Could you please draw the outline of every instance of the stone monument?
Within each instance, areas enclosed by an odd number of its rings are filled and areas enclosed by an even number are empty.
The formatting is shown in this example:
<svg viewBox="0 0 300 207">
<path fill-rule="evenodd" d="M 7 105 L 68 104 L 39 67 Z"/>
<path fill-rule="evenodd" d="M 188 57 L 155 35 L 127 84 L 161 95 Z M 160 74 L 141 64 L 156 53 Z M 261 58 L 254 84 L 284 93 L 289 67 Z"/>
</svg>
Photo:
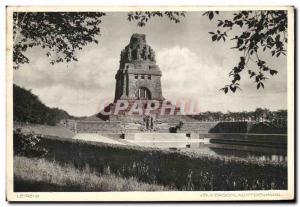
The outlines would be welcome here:
<svg viewBox="0 0 300 207">
<path fill-rule="evenodd" d="M 130 42 L 121 53 L 120 66 L 115 77 L 116 81 L 115 96 L 115 102 L 120 99 L 132 100 L 141 99 L 148 99 L 163 100 L 161 84 L 161 78 L 162 74 L 159 67 L 156 63 L 154 51 L 152 49 L 146 42 L 145 34 L 133 34 L 130 40 Z"/>
<path fill-rule="evenodd" d="M 154 50 L 148 45 L 144 34 L 133 34 L 128 45 L 121 51 L 119 67 L 115 75 L 116 83 L 114 101 L 108 105 L 99 113 L 83 120 L 72 122 L 72 129 L 76 129 L 76 132 L 95 133 L 117 133 L 154 132 L 173 132 L 179 130 L 186 133 L 199 132 L 203 130 L 203 126 L 196 120 L 188 116 L 177 114 L 180 112 L 180 108 L 173 105 L 163 97 L 161 81 L 162 72 L 156 62 Z M 131 113 L 137 102 L 141 113 L 136 112 Z M 152 107 L 152 104 L 156 105 L 155 109 L 147 112 L 147 109 Z M 211 127 L 207 126 L 204 131 Z M 165 110 L 162 115 L 162 109 Z"/>
</svg>

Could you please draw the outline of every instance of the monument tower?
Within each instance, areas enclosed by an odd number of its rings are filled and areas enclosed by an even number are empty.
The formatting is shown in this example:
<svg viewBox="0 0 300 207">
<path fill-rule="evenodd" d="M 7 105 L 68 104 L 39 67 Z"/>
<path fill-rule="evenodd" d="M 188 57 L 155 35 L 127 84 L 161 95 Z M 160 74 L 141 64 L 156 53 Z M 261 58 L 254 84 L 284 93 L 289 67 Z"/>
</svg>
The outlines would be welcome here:
<svg viewBox="0 0 300 207">
<path fill-rule="evenodd" d="M 162 74 L 160 69 L 156 63 L 155 57 L 155 53 L 151 47 L 146 43 L 146 38 L 144 34 L 133 34 L 130 39 L 130 43 L 122 50 L 120 60 L 120 67 L 115 76 L 116 82 L 115 97 L 114 102 L 121 99 L 130 100 L 135 100 L 139 99 L 144 100 L 163 100 L 161 82 L 161 78 Z"/>
<path fill-rule="evenodd" d="M 108 105 L 100 112 L 83 120 L 75 121 L 73 125 L 74 131 L 94 133 L 102 132 L 127 133 L 145 131 L 167 132 L 171 131 L 184 123 L 184 128 L 180 129 L 189 131 L 198 129 L 198 123 L 186 116 L 180 114 L 180 108 L 174 105 L 163 97 L 161 81 L 162 73 L 159 67 L 156 63 L 154 50 L 148 45 L 144 34 L 133 34 L 130 39 L 129 44 L 121 51 L 119 67 L 115 76 L 116 82 L 114 101 Z M 151 107 L 152 111 L 146 111 Z M 136 110 L 136 105 L 138 110 Z"/>
</svg>

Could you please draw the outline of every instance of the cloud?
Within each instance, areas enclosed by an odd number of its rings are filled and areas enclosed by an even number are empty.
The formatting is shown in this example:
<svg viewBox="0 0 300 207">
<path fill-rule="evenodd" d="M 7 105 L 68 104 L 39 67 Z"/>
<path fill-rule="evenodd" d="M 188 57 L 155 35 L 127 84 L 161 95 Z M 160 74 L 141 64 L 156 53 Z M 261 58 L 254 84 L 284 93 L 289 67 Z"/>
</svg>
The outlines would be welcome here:
<svg viewBox="0 0 300 207">
<path fill-rule="evenodd" d="M 204 95 L 211 95 L 215 93 L 224 83 L 224 76 L 228 73 L 219 66 L 213 63 L 203 59 L 194 52 L 187 48 L 183 47 L 176 46 L 171 48 L 165 48 L 158 52 L 157 57 L 157 61 L 163 73 L 162 80 L 163 91 L 165 96 L 170 99 L 187 97 L 192 98 L 198 98 Z"/>
<path fill-rule="evenodd" d="M 228 66 L 221 66 L 219 63 L 212 61 L 214 59 L 213 54 L 198 54 L 185 47 L 174 46 L 176 47 L 165 48 L 157 53 L 157 61 L 163 73 L 162 80 L 163 94 L 165 98 L 174 102 L 181 99 L 195 100 L 202 111 L 210 110 L 217 111 L 225 111 L 229 110 L 233 111 L 252 110 L 258 107 L 264 107 L 272 109 L 277 109 L 286 108 L 286 101 L 287 97 L 286 90 L 286 75 L 284 72 L 281 76 L 273 77 L 268 81 L 266 89 L 257 91 L 253 81 L 248 78 L 247 71 L 244 71 L 244 78 L 242 81 L 242 91 L 239 91 L 234 94 L 230 93 L 225 95 L 224 93 L 219 90 L 221 88 L 230 81 L 228 74 Z"/>
<path fill-rule="evenodd" d="M 225 111 L 252 110 L 258 107 L 266 107 L 273 109 L 286 108 L 286 73 L 268 80 L 265 90 L 257 91 L 251 80 L 245 79 L 242 80 L 242 91 L 239 91 L 235 94 L 224 94 L 219 89 L 225 85 L 229 80 L 228 73 L 228 66 L 223 66 L 216 61 L 213 53 L 198 53 L 186 47 L 175 46 L 173 47 L 165 47 L 157 51 L 157 63 L 160 67 L 162 71 L 162 86 L 163 94 L 165 98 L 174 102 L 181 99 L 185 99 L 196 101 L 201 110 Z M 39 96 L 40 100 L 48 106 L 53 107 L 58 107 L 67 111 L 71 114 L 79 116 L 95 114 L 101 110 L 104 102 L 113 100 L 115 88 L 115 81 L 114 77 L 117 71 L 119 60 L 104 47 L 99 48 L 95 47 L 89 47 L 78 54 L 79 58 L 79 62 L 75 62 L 68 64 L 58 64 L 53 66 L 49 65 L 48 60 L 45 56 L 39 55 L 42 51 L 34 50 L 29 53 L 31 61 L 29 65 L 23 65 L 21 69 L 14 71 L 14 82 L 19 85 L 32 90 L 33 93 Z"/>
<path fill-rule="evenodd" d="M 68 64 L 57 64 L 53 66 L 48 63 L 48 59 L 41 55 L 37 55 L 42 52 L 39 50 L 33 50 L 29 52 L 31 63 L 27 65 L 23 65 L 20 69 L 14 72 L 14 83 L 15 83 L 28 89 L 32 89 L 33 93 L 39 96 L 43 103 L 51 107 L 58 107 L 63 109 L 74 115 L 90 115 L 100 111 L 99 106 L 103 101 L 108 99 L 113 100 L 115 84 L 114 76 L 118 68 L 118 59 L 112 58 L 104 47 L 100 48 L 89 48 L 78 54 L 79 61 Z"/>
<path fill-rule="evenodd" d="M 14 73 L 14 80 L 18 81 L 21 84 L 25 84 L 34 87 L 48 87 L 54 85 L 64 85 L 67 89 L 67 87 L 75 89 L 98 90 L 105 87 L 111 82 L 109 78 L 113 78 L 114 74 L 118 68 L 118 59 L 106 56 L 107 52 L 105 48 L 90 48 L 78 54 L 78 59 L 81 61 L 64 64 L 57 64 L 53 66 L 49 65 L 47 58 L 40 55 L 35 55 L 41 51 L 39 50 L 34 50 L 30 52 L 29 57 L 32 63 L 23 65 L 22 68 Z M 40 58 L 35 58 L 37 56 Z"/>
<path fill-rule="evenodd" d="M 105 91 L 96 91 L 82 90 L 78 90 L 74 88 L 66 88 L 62 85 L 53 86 L 33 89 L 32 91 L 34 94 L 38 94 L 39 98 L 50 107 L 58 107 L 67 111 L 73 115 L 79 116 L 92 115 L 100 111 L 103 107 L 103 103 L 108 100 L 108 101 L 112 101 L 113 99 L 112 93 L 105 93 Z"/>
</svg>

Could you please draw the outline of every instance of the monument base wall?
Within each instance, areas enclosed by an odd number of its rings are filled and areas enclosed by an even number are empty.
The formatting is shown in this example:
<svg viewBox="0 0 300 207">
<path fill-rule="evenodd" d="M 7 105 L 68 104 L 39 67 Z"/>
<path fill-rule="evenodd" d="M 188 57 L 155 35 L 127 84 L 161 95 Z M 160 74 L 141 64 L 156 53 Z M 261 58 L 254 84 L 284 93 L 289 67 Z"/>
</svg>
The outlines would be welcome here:
<svg viewBox="0 0 300 207">
<path fill-rule="evenodd" d="M 137 117 L 133 118 L 124 117 L 118 121 L 88 121 L 82 120 L 69 122 L 67 127 L 76 133 L 109 133 L 113 134 L 115 133 L 120 134 L 142 132 L 169 133 L 195 133 L 199 134 L 214 133 L 246 133 L 250 131 L 253 127 L 254 123 L 250 122 L 216 122 L 218 121 L 210 122 L 203 122 L 186 120 L 181 117 L 169 117 L 157 118 L 150 123 L 145 124 L 145 119 Z"/>
</svg>

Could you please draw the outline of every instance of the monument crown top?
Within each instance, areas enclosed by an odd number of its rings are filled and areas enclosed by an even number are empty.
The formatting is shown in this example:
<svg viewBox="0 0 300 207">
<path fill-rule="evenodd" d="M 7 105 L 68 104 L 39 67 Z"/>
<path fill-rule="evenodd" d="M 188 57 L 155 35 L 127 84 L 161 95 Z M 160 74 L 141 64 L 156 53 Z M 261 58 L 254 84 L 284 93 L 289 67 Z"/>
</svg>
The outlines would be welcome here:
<svg viewBox="0 0 300 207">
<path fill-rule="evenodd" d="M 130 41 L 130 45 L 133 46 L 142 44 L 143 45 L 147 44 L 146 43 L 146 36 L 147 35 L 143 34 L 134 33 L 131 37 Z"/>
<path fill-rule="evenodd" d="M 129 43 L 121 53 L 120 64 L 120 69 L 124 68 L 125 63 L 143 63 L 147 62 L 148 63 L 155 64 L 156 60 L 155 59 L 155 53 L 151 47 L 146 43 L 146 35 L 144 34 L 140 34 L 134 33 L 131 37 Z"/>
</svg>

